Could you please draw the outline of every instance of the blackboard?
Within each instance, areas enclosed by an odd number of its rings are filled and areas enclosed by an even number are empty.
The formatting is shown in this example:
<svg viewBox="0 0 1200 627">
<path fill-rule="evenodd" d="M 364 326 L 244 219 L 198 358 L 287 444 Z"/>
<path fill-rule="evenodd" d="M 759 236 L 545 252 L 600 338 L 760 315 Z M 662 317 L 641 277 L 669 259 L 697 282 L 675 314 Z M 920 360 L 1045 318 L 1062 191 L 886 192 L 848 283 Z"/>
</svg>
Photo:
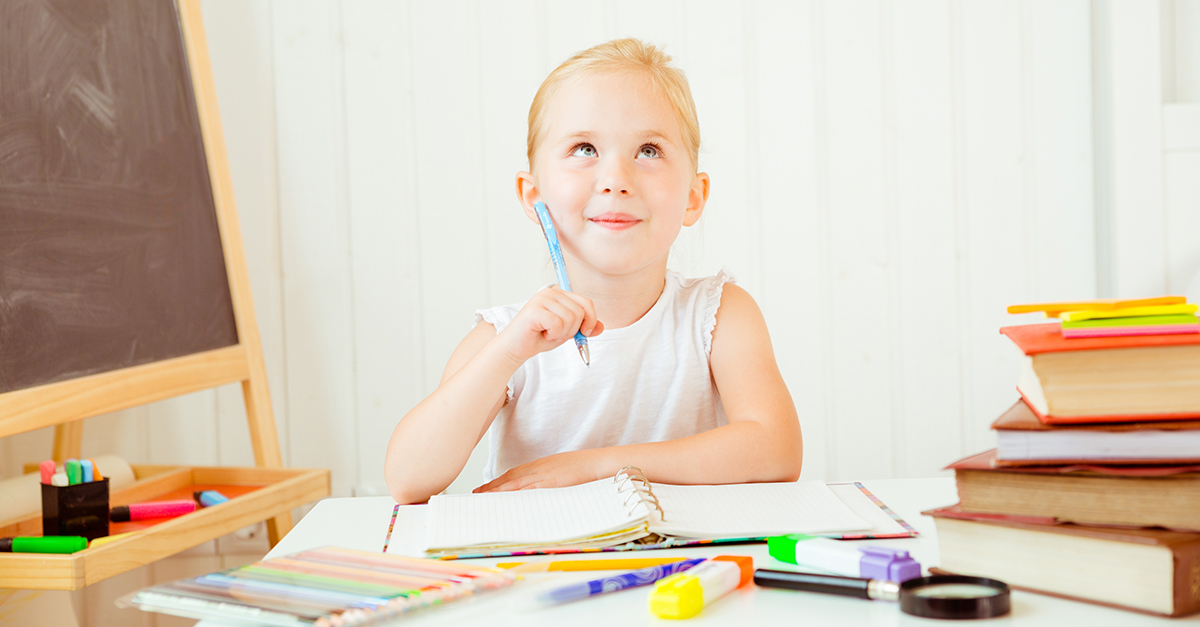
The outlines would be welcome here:
<svg viewBox="0 0 1200 627">
<path fill-rule="evenodd" d="M 177 10 L 173 0 L 1 0 L 0 5 L 0 393 L 111 371 L 239 344 L 202 136 Z"/>
</svg>

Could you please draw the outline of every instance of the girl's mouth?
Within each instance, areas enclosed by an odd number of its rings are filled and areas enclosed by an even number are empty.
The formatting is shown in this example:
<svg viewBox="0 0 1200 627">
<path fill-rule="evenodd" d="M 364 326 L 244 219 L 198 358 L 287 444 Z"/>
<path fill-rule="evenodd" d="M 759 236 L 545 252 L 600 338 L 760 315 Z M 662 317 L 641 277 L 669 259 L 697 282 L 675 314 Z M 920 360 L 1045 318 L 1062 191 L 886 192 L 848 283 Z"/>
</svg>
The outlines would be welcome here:
<svg viewBox="0 0 1200 627">
<path fill-rule="evenodd" d="M 632 216 L 624 213 L 609 212 L 588 219 L 594 223 L 612 230 L 620 230 L 632 227 L 642 221 Z"/>
</svg>

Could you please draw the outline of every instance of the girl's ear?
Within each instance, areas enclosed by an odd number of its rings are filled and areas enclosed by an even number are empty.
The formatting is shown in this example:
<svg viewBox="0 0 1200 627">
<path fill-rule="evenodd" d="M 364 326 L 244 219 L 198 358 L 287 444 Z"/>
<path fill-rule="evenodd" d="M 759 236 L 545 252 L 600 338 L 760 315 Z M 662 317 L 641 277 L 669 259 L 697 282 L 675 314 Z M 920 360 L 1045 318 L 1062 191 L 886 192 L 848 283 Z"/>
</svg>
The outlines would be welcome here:
<svg viewBox="0 0 1200 627">
<path fill-rule="evenodd" d="M 698 221 L 703 211 L 709 196 L 710 188 L 710 179 L 707 173 L 700 172 L 695 175 L 689 193 L 689 198 L 683 222 L 684 226 L 692 226 Z"/>
<path fill-rule="evenodd" d="M 529 172 L 522 171 L 517 173 L 516 182 L 516 190 L 518 198 L 522 205 L 525 213 L 530 220 L 541 225 L 534 209 L 534 204 L 541 199 L 534 180 L 533 175 Z"/>
</svg>

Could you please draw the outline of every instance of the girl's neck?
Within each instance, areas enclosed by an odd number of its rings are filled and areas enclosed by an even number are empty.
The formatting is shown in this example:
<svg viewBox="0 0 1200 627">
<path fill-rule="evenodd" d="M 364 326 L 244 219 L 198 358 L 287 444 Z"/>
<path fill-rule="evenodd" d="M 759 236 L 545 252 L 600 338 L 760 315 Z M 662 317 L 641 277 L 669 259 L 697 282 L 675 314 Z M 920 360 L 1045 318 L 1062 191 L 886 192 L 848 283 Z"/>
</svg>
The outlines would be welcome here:
<svg viewBox="0 0 1200 627">
<path fill-rule="evenodd" d="M 599 320 L 604 324 L 606 329 L 613 329 L 627 327 L 643 317 L 657 302 L 664 289 L 667 259 L 665 255 L 661 261 L 629 274 L 621 275 L 607 275 L 579 263 L 568 261 L 569 275 L 573 290 L 592 299 Z"/>
</svg>

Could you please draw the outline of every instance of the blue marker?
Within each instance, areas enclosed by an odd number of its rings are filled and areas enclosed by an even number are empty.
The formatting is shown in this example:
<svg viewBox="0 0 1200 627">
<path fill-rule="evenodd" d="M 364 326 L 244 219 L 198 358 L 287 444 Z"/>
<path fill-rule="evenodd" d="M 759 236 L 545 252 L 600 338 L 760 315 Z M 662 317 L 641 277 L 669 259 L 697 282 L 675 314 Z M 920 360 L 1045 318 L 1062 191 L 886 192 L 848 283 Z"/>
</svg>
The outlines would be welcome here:
<svg viewBox="0 0 1200 627">
<path fill-rule="evenodd" d="M 538 595 L 537 600 L 545 604 L 557 604 L 573 601 L 608 592 L 623 590 L 629 588 L 648 585 L 679 572 L 685 571 L 705 561 L 707 558 L 696 558 L 642 569 L 623 574 L 557 588 Z"/>
<path fill-rule="evenodd" d="M 543 202 L 537 201 L 534 207 L 549 247 L 550 252 L 554 265 L 560 288 L 566 291 L 571 291 L 570 284 L 556 231 L 548 211 Z M 585 364 L 590 366 L 590 355 L 587 338 L 581 331 L 577 331 L 574 338 L 578 350 Z"/>
</svg>

